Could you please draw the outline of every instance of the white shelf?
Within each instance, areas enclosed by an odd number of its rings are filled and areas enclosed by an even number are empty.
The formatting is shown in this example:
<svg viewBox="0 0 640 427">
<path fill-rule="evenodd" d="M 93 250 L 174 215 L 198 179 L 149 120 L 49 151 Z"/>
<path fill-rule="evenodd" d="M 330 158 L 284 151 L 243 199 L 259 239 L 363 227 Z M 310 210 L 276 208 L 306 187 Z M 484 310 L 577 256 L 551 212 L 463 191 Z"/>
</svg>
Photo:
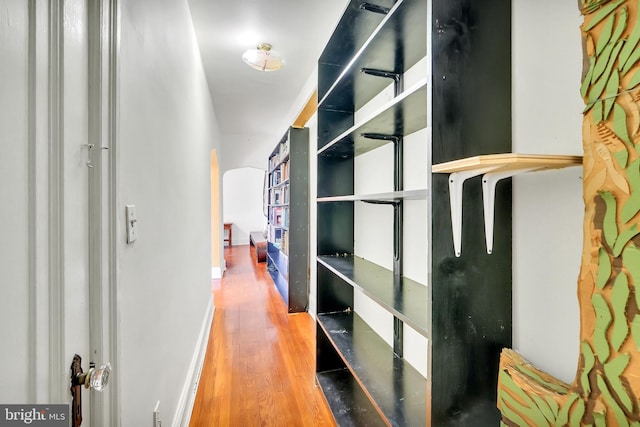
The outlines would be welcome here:
<svg viewBox="0 0 640 427">
<path fill-rule="evenodd" d="M 536 155 L 509 153 L 502 154 L 481 155 L 438 164 L 432 166 L 432 173 L 450 173 L 449 182 L 452 228 L 453 234 L 455 255 L 459 257 L 461 253 L 462 209 L 462 191 L 464 182 L 468 179 L 479 175 L 483 175 L 482 181 L 486 245 L 487 253 L 491 254 L 493 249 L 494 208 L 495 204 L 495 188 L 498 181 L 518 174 L 570 167 L 582 165 L 582 157 L 567 155 Z"/>
<path fill-rule="evenodd" d="M 428 80 L 425 78 L 409 88 L 363 120 L 341 134 L 318 150 L 318 155 L 325 155 L 339 157 L 349 157 L 358 156 L 388 143 L 388 140 L 379 140 L 366 138 L 365 134 L 375 134 L 405 136 L 427 127 L 427 105 L 426 101 Z"/>
<path fill-rule="evenodd" d="M 429 192 L 425 189 L 421 189 L 419 190 L 412 190 L 392 192 L 369 194 L 322 197 L 318 198 L 316 202 L 330 202 L 353 201 L 360 201 L 387 202 L 391 202 L 403 200 L 426 200 Z"/>
</svg>

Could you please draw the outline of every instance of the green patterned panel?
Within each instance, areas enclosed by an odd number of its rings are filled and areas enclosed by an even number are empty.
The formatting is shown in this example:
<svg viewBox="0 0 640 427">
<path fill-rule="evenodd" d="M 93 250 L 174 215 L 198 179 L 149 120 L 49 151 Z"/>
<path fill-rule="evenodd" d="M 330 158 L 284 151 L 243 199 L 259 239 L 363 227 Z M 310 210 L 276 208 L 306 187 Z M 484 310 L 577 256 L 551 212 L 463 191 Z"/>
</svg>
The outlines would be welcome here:
<svg viewBox="0 0 640 427">
<path fill-rule="evenodd" d="M 631 163 L 627 169 L 627 175 L 631 190 L 631 194 L 629 198 L 622 207 L 621 214 L 621 219 L 625 222 L 630 221 L 640 210 L 640 158 Z"/>
<path fill-rule="evenodd" d="M 626 148 L 619 151 L 612 153 L 621 168 L 625 168 L 628 160 L 629 154 Z"/>
<path fill-rule="evenodd" d="M 612 58 L 613 51 L 616 45 L 612 43 L 606 46 L 605 50 L 601 54 L 597 53 L 596 63 L 592 79 L 597 84 L 598 79 L 600 79 L 607 68 L 607 66 Z"/>
<path fill-rule="evenodd" d="M 593 416 L 595 424 L 595 427 L 607 427 L 606 424 L 606 413 L 602 412 L 603 413 L 594 413 Z"/>
<path fill-rule="evenodd" d="M 605 286 L 609 279 L 611 275 L 612 271 L 611 261 L 609 255 L 604 248 L 600 247 L 599 250 L 599 263 L 597 275 L 596 280 L 596 285 L 601 291 Z"/>
<path fill-rule="evenodd" d="M 631 325 L 632 333 L 633 338 L 636 344 L 637 349 L 640 350 L 640 315 L 636 315 Z"/>
<path fill-rule="evenodd" d="M 613 31 L 615 20 L 615 14 L 612 14 L 607 21 L 604 26 L 599 37 L 598 42 L 596 46 L 596 55 L 600 55 L 610 41 Z"/>
<path fill-rule="evenodd" d="M 610 362 L 604 365 L 604 369 L 606 378 L 612 389 L 616 394 L 624 407 L 630 412 L 633 410 L 633 402 L 622 383 L 621 378 L 622 374 L 628 365 L 631 357 L 627 354 L 622 354 Z"/>
<path fill-rule="evenodd" d="M 631 227 L 621 232 L 613 248 L 613 256 L 615 257 L 619 256 L 622 252 L 627 243 L 639 233 L 638 229 L 637 224 L 633 224 Z"/>
<path fill-rule="evenodd" d="M 616 201 L 614 194 L 607 191 L 598 193 L 605 204 L 605 213 L 603 221 L 603 230 L 605 239 L 608 245 L 613 248 L 614 245 L 618 237 L 618 232 L 616 220 L 616 214 L 617 210 Z"/>
<path fill-rule="evenodd" d="M 532 399 L 516 384 L 509 374 L 504 371 L 500 371 L 500 380 L 503 384 L 507 388 L 527 405 L 520 404 L 505 392 L 502 396 L 506 402 L 511 403 L 511 407 L 534 422 L 536 426 L 541 426 L 548 425 L 543 414 Z"/>
<path fill-rule="evenodd" d="M 555 424 L 555 427 L 562 427 L 566 426 L 569 422 L 569 412 L 574 403 L 579 400 L 580 396 L 574 393 L 567 400 L 564 404 L 559 412 L 558 417 Z"/>
<path fill-rule="evenodd" d="M 614 350 L 619 351 L 622 345 L 626 339 L 629 333 L 629 329 L 626 317 L 626 306 L 629 298 L 630 292 L 627 276 L 623 271 L 617 277 L 614 283 L 611 300 L 613 306 L 614 320 L 611 341 Z"/>
<path fill-rule="evenodd" d="M 614 32 L 611 38 L 611 42 L 616 42 L 619 40 L 627 26 L 629 13 L 626 6 L 620 10 L 618 23 Z"/>
<path fill-rule="evenodd" d="M 591 84 L 592 78 L 594 73 L 596 58 L 597 57 L 593 56 L 589 58 L 589 68 L 587 74 L 586 74 L 581 86 L 580 91 L 582 98 L 586 97 L 589 88 Z M 636 75 L 640 74 L 638 72 Z"/>
<path fill-rule="evenodd" d="M 620 54 L 619 59 L 619 66 L 621 69 L 626 62 L 627 62 L 634 51 L 636 46 L 640 40 L 640 26 L 636 25 L 635 24 L 631 34 L 628 38 L 626 43 Z M 636 22 L 640 22 L 640 7 L 637 9 Z M 640 0 L 638 2 L 640 5 Z"/>
<path fill-rule="evenodd" d="M 591 104 L 593 107 L 592 114 L 593 122 L 597 124 L 598 123 L 602 122 L 604 119 L 604 111 L 603 102 L 599 100 L 598 100 Z"/>
<path fill-rule="evenodd" d="M 615 60 L 621 49 L 623 47 L 624 41 L 621 40 L 614 46 L 608 58 L 604 58 L 607 52 L 603 53 L 603 57 L 596 60 L 596 67 L 594 71 L 593 79 L 598 75 L 600 62 L 608 59 L 604 72 L 602 74 L 591 87 L 588 98 L 588 105 L 585 111 L 589 109 L 593 103 L 600 99 L 611 77 L 614 66 L 616 61 Z M 615 121 L 614 123 L 614 130 L 615 128 Z M 614 116 L 614 122 L 615 120 L 615 114 Z"/>
<path fill-rule="evenodd" d="M 633 75 L 629 81 L 628 81 L 626 89 L 629 90 L 634 88 L 638 85 L 640 84 L 640 69 L 638 69 Z"/>
<path fill-rule="evenodd" d="M 532 394 L 532 397 L 537 407 L 549 423 L 548 425 L 552 425 L 555 421 L 556 417 L 548 404 L 544 399 L 540 397 L 535 394 Z"/>
<path fill-rule="evenodd" d="M 623 0 L 620 0 L 613 2 L 602 8 L 597 12 L 587 26 L 585 26 L 584 30 L 587 31 L 591 29 L 597 25 L 611 13 L 619 6 L 625 1 Z"/>
<path fill-rule="evenodd" d="M 593 368 L 595 364 L 595 357 L 593 351 L 591 347 L 587 341 L 583 341 L 581 344 L 581 351 L 584 363 L 584 368 L 581 373 L 580 378 L 580 385 L 582 386 L 583 396 L 587 396 L 591 393 L 591 389 L 589 381 L 589 375 Z"/>
<path fill-rule="evenodd" d="M 600 361 L 600 362 L 604 363 L 610 358 L 610 350 L 609 343 L 607 339 L 607 332 L 611 323 L 612 319 L 611 313 L 608 305 L 602 294 L 596 293 L 592 296 L 592 303 L 595 310 L 596 318 L 596 323 L 593 335 L 593 341 L 595 349 L 595 353 Z"/>
<path fill-rule="evenodd" d="M 620 407 L 617 402 L 611 394 L 603 377 L 598 374 L 597 379 L 598 386 L 605 399 L 615 418 L 617 423 L 617 427 L 630 427 L 623 410 Z"/>
<path fill-rule="evenodd" d="M 613 129 L 615 134 L 624 142 L 630 147 L 634 147 L 628 134 L 627 121 L 627 116 L 625 110 L 619 104 L 615 104 L 613 111 Z"/>
<path fill-rule="evenodd" d="M 538 383 L 549 389 L 554 391 L 560 394 L 566 394 L 567 390 L 566 387 L 547 381 L 537 373 L 533 370 L 526 367 L 522 365 L 517 365 L 516 368 L 517 370 L 533 379 Z"/>
<path fill-rule="evenodd" d="M 640 250 L 633 244 L 631 244 L 625 248 L 622 254 L 622 258 L 623 264 L 629 273 L 631 277 L 631 281 L 635 290 L 637 287 L 635 294 L 637 306 L 640 307 Z"/>
<path fill-rule="evenodd" d="M 552 411 L 553 412 L 554 420 L 558 418 L 559 412 L 559 406 L 557 402 L 549 396 L 545 396 L 548 404 Z"/>
<path fill-rule="evenodd" d="M 576 427 L 581 425 L 582 419 L 585 413 L 585 401 L 580 399 L 576 402 L 576 406 L 570 414 L 570 421 L 569 425 L 572 426 L 576 426 Z"/>
<path fill-rule="evenodd" d="M 603 120 L 607 120 L 608 117 L 612 109 L 618 93 L 619 92 L 620 76 L 618 72 L 614 70 L 606 86 L 604 106 Z"/>
</svg>

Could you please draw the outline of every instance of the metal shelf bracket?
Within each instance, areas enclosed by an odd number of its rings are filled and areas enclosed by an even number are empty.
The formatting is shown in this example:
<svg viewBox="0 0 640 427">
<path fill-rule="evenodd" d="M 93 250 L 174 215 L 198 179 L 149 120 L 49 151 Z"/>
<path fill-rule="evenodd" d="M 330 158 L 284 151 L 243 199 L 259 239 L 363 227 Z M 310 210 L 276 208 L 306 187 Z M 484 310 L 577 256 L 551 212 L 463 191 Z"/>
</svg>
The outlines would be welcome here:
<svg viewBox="0 0 640 427">
<path fill-rule="evenodd" d="M 498 182 L 503 179 L 511 177 L 517 174 L 533 171 L 541 168 L 537 167 L 523 169 L 511 170 L 500 172 L 490 172 L 485 174 L 482 179 L 483 200 L 486 246 L 488 255 L 492 253 L 493 247 L 494 213 L 495 211 L 495 189 Z"/>
<path fill-rule="evenodd" d="M 479 169 L 450 173 L 449 178 L 450 212 L 451 214 L 452 229 L 454 244 L 454 249 L 456 257 L 460 257 L 461 253 L 462 221 L 462 195 L 463 185 L 466 180 L 493 170 L 493 168 L 485 168 Z"/>
</svg>

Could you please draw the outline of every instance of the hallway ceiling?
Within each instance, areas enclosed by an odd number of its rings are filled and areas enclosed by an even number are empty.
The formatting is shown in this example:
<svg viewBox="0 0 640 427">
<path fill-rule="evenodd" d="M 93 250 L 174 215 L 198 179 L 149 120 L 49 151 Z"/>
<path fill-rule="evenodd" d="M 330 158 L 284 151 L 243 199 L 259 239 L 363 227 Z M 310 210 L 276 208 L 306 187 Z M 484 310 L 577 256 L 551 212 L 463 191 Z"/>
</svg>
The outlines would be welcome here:
<svg viewBox="0 0 640 427">
<path fill-rule="evenodd" d="M 314 69 L 318 58 L 327 42 L 347 4 L 348 0 L 189 0 L 193 20 L 208 83 L 222 134 L 271 135 L 279 138 L 295 118 L 287 117 L 291 112 L 295 102 Z M 283 69 L 273 72 L 263 72 L 252 69 L 242 61 L 241 56 L 245 50 L 255 48 L 260 41 L 269 43 L 285 57 L 286 65 Z"/>
</svg>

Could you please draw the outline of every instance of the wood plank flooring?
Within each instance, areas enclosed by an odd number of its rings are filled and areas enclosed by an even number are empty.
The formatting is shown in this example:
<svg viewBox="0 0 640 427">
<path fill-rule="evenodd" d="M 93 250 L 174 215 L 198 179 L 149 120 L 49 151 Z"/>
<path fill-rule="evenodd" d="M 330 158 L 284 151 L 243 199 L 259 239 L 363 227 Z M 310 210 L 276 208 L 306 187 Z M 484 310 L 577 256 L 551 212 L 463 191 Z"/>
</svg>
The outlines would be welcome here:
<svg viewBox="0 0 640 427">
<path fill-rule="evenodd" d="M 206 355 L 189 427 L 223 426 L 336 426 L 320 388 L 315 385 L 315 323 L 308 313 L 288 315 L 284 302 L 275 288 L 264 263 L 255 264 L 255 248 L 246 245 L 225 248 L 227 269 L 222 280 L 214 281 L 213 290 L 216 309 Z"/>
</svg>

